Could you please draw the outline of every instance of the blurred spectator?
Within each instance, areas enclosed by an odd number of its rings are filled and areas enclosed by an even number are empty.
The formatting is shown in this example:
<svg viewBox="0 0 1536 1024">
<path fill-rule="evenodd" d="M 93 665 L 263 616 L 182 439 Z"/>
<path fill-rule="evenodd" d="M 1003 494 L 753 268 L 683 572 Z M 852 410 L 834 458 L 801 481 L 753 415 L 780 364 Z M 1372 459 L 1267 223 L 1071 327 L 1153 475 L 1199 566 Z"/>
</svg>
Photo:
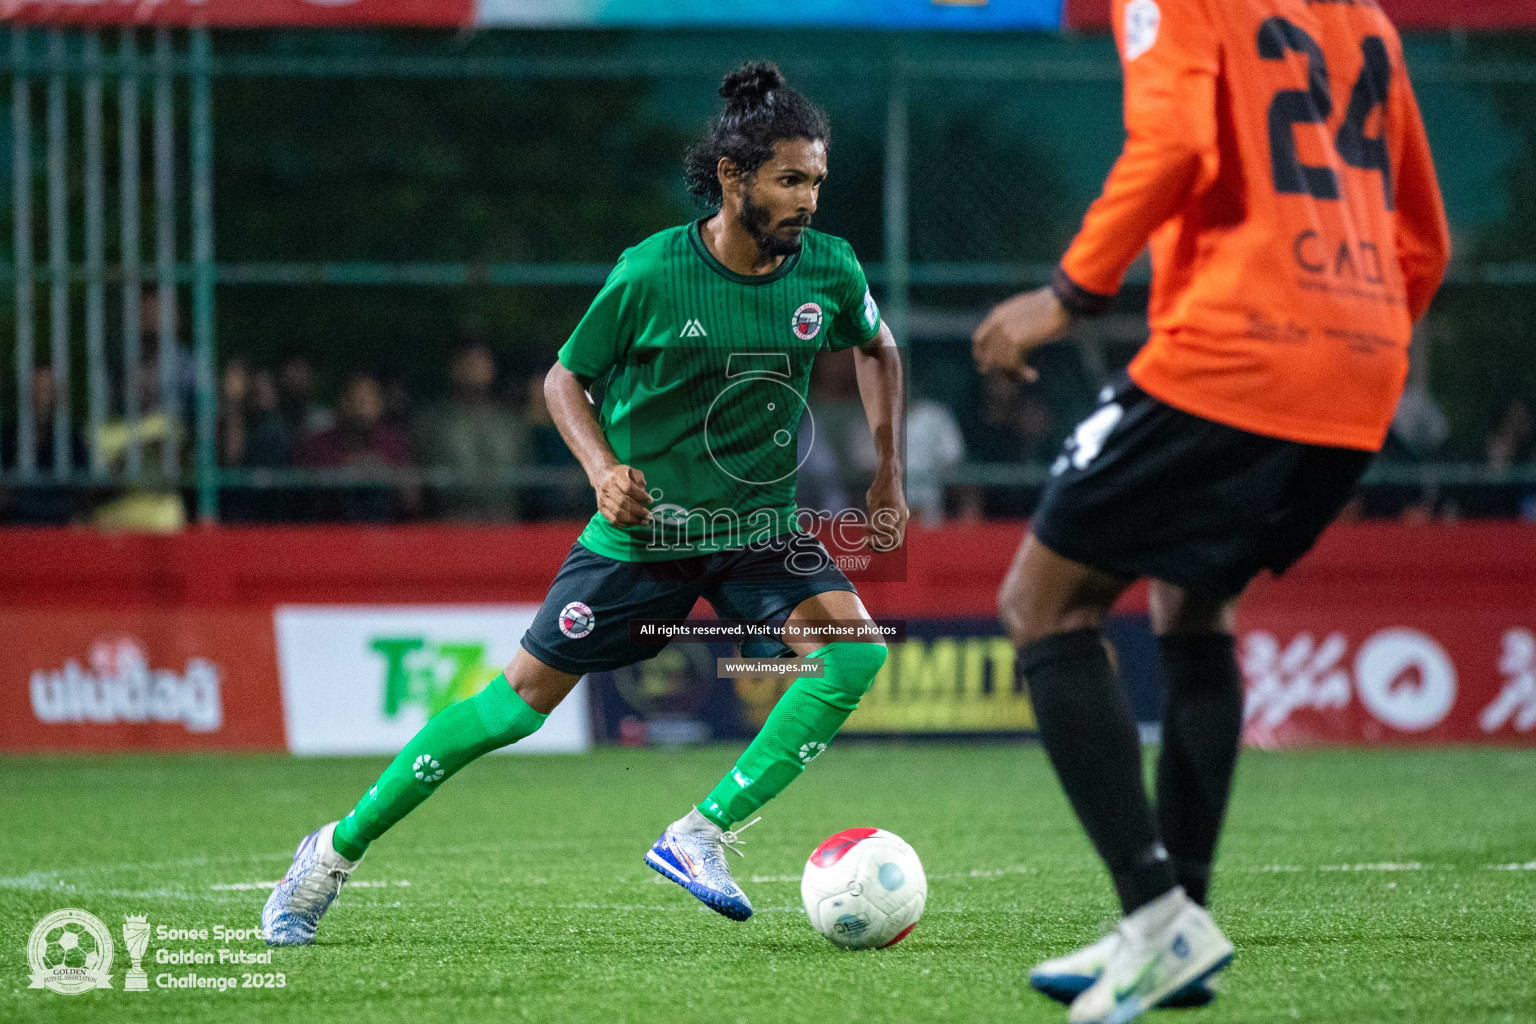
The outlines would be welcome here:
<svg viewBox="0 0 1536 1024">
<path fill-rule="evenodd" d="M 959 424 L 950 408 L 930 399 L 922 399 L 908 409 L 907 422 L 908 499 L 912 514 L 926 525 L 937 526 L 944 519 L 944 477 L 966 458 L 966 447 Z"/>
<path fill-rule="evenodd" d="M 384 422 L 384 396 L 378 380 L 368 373 L 355 373 L 346 381 L 339 404 L 336 426 L 303 438 L 298 445 L 298 464 L 305 468 L 346 470 L 353 481 L 379 480 L 378 485 L 355 484 L 320 489 L 315 509 L 320 519 L 356 522 L 395 522 L 419 506 L 419 496 L 413 488 L 385 485 L 390 470 L 408 467 L 411 463 L 410 445 L 403 430 Z"/>
<path fill-rule="evenodd" d="M 267 369 L 250 371 L 244 361 L 236 357 L 227 364 L 221 382 L 219 414 L 219 440 L 221 464 L 227 468 L 244 469 L 273 469 L 291 467 L 294 460 L 294 441 L 286 421 L 279 411 L 279 397 L 275 375 Z M 221 517 L 228 521 L 277 521 L 288 517 L 301 501 L 292 491 L 267 487 L 249 488 L 227 487 L 221 500 Z"/>
<path fill-rule="evenodd" d="M 190 419 L 195 407 L 196 378 L 194 353 L 180 338 L 182 319 L 180 303 L 173 310 L 172 333 L 169 345 L 161 345 L 159 318 L 160 305 L 158 286 L 147 282 L 140 290 L 138 332 L 139 364 L 129 369 L 124 362 L 125 346 L 117 319 L 108 319 L 115 334 L 107 348 L 109 363 L 107 377 L 113 411 L 126 417 L 128 409 L 127 390 L 132 389 L 142 415 L 149 416 L 161 411 L 161 353 L 164 348 L 171 363 L 169 373 L 178 419 Z"/>
<path fill-rule="evenodd" d="M 292 465 L 294 453 L 294 442 L 287 422 L 279 410 L 279 396 L 275 376 L 268 370 L 251 371 L 243 360 L 236 358 L 227 363 L 221 384 L 219 418 L 221 462 L 224 466 L 274 468 Z"/>
<path fill-rule="evenodd" d="M 595 500 L 576 459 L 560 435 L 549 412 L 544 393 L 544 376 L 540 374 L 529 377 L 526 383 L 526 419 L 533 462 L 539 469 L 565 471 L 572 477 L 569 484 L 544 484 L 525 492 L 528 517 L 538 519 L 584 519 L 591 515 L 595 506 Z"/>
<path fill-rule="evenodd" d="M 1050 408 L 1040 394 L 1040 385 L 1025 385 L 1003 374 L 994 373 L 981 378 L 979 402 L 969 420 L 970 433 L 966 440 L 967 455 L 972 462 L 984 464 L 1045 464 L 1055 455 Z M 969 486 L 958 490 L 958 513 L 962 518 L 975 519 L 985 516 L 1015 517 L 1025 515 L 1033 505 L 1038 488 L 1015 486 Z"/>
<path fill-rule="evenodd" d="M 935 526 L 942 524 L 944 516 L 944 476 L 965 460 L 966 447 L 959 425 L 952 410 L 947 406 L 925 397 L 919 397 L 908 407 L 906 422 L 906 495 L 912 517 L 924 525 Z M 871 435 L 866 429 L 853 437 L 853 459 L 860 467 L 871 474 L 877 468 L 878 460 Z"/>
<path fill-rule="evenodd" d="M 803 416 L 798 435 L 798 461 L 796 501 L 799 508 L 835 514 L 850 507 L 848 498 L 841 479 L 841 471 L 834 445 L 817 442 L 813 425 L 812 414 L 808 412 Z"/>
<path fill-rule="evenodd" d="M 1473 516 L 1536 518 L 1536 491 L 1530 487 L 1531 475 L 1536 472 L 1536 429 L 1530 401 L 1516 396 L 1501 407 L 1493 428 L 1485 440 L 1486 466 L 1497 476 L 1509 475 L 1513 478 L 1466 489 L 1466 511 Z"/>
<path fill-rule="evenodd" d="M 1424 460 L 1439 451 L 1449 436 L 1449 424 L 1445 414 L 1427 388 L 1421 384 L 1410 383 L 1405 389 L 1396 408 L 1389 430 L 1390 448 L 1386 455 Z"/>
<path fill-rule="evenodd" d="M 55 472 L 54 426 L 58 397 L 51 367 L 44 366 L 33 369 L 30 388 L 33 414 L 33 455 L 39 482 L 0 490 L 0 522 L 30 525 L 59 525 L 69 523 L 80 510 L 83 492 L 67 487 L 48 484 L 45 480 Z M 0 433 L 0 465 L 13 472 L 19 467 L 19 436 L 12 423 Z M 64 457 L 66 468 L 71 472 L 83 472 L 89 465 L 87 449 L 78 431 L 71 429 Z"/>
<path fill-rule="evenodd" d="M 404 379 L 397 375 L 381 376 L 381 380 L 384 408 L 382 422 L 395 426 L 408 433 L 413 429 L 413 418 L 411 397 Z"/>
<path fill-rule="evenodd" d="M 115 335 L 107 349 L 111 418 L 101 426 L 94 440 L 104 465 L 115 474 L 132 474 L 130 480 L 90 513 L 92 523 L 106 529 L 172 532 L 186 525 L 186 507 L 179 485 L 193 457 L 189 444 L 195 408 L 196 385 L 195 362 L 191 348 L 180 339 L 184 320 L 181 302 L 173 305 L 169 334 L 161 338 L 159 286 L 146 282 L 139 292 L 138 363 L 128 367 L 123 361 L 127 349 L 115 318 L 108 318 Z M 171 387 L 166 391 L 162 386 L 162 367 Z M 135 406 L 135 415 L 130 419 L 130 405 Z"/>
<path fill-rule="evenodd" d="M 1055 454 L 1050 445 L 1050 414 L 1048 406 L 1035 393 L 1035 389 L 1000 373 L 993 373 L 982 378 L 982 394 L 975 432 L 968 445 L 973 461 L 988 463 L 1046 462 Z"/>
<path fill-rule="evenodd" d="M 160 327 L 160 299 L 158 287 L 148 283 L 141 290 L 139 330 L 140 361 L 126 376 L 112 375 L 134 394 L 138 415 L 130 420 L 126 393 L 119 392 L 114 410 L 121 417 L 103 424 L 95 440 L 105 463 L 116 473 L 133 473 L 125 487 L 111 500 L 97 507 L 90 516 L 93 524 L 104 529 L 161 532 L 176 532 L 187 524 L 186 504 L 180 489 L 182 477 L 193 457 L 189 442 L 195 405 L 195 362 L 191 350 L 179 340 L 183 321 L 179 302 L 173 308 L 170 334 L 162 338 Z M 170 390 L 162 388 L 163 376 L 169 378 Z"/>
<path fill-rule="evenodd" d="M 1516 398 L 1506 403 L 1499 416 L 1494 429 L 1486 440 L 1486 454 L 1487 464 L 1490 468 L 1502 470 L 1531 460 L 1536 446 L 1536 429 L 1530 405 L 1524 399 Z"/>
<path fill-rule="evenodd" d="M 247 444 L 244 464 L 252 467 L 275 468 L 292 466 L 295 454 L 295 441 L 279 409 L 280 397 L 275 375 L 269 369 L 255 370 L 251 377 L 250 398 L 247 408 Z"/>
<path fill-rule="evenodd" d="M 290 356 L 282 365 L 278 377 L 279 410 L 287 425 L 288 434 L 296 447 L 311 435 L 333 430 L 336 425 L 336 415 L 315 400 L 316 381 L 313 366 L 303 354 Z"/>
<path fill-rule="evenodd" d="M 158 286 L 148 284 L 143 287 L 140 301 L 141 410 L 163 409 L 167 404 L 161 401 L 160 393 L 162 377 L 161 358 L 170 360 L 172 364 L 168 371 L 177 420 L 189 421 L 195 408 L 196 380 L 195 360 L 191 348 L 181 340 L 183 320 L 181 302 L 173 304 L 170 337 L 163 340 L 160 335 L 160 298 Z"/>
<path fill-rule="evenodd" d="M 798 440 L 801 463 L 797 479 L 797 501 L 802 507 L 835 513 L 845 509 L 861 507 L 870 474 L 854 456 L 861 439 L 869 444 L 867 421 L 859 395 L 856 368 L 851 351 L 822 354 L 815 362 L 809 387 L 807 408 L 802 417 Z"/>
<path fill-rule="evenodd" d="M 1379 457 L 1386 463 L 1424 462 L 1433 458 L 1449 437 L 1448 419 L 1423 383 L 1414 379 L 1419 373 L 1411 373 L 1409 381 L 1399 400 Z M 1431 522 L 1441 517 L 1446 500 L 1431 477 L 1418 484 L 1403 483 L 1375 488 L 1367 507 L 1378 515 L 1393 516 L 1409 523 Z"/>
<path fill-rule="evenodd" d="M 425 467 L 452 471 L 465 485 L 435 489 L 437 512 L 451 519 L 478 521 L 510 521 L 519 517 L 519 490 L 505 479 L 530 461 L 528 430 L 520 419 L 495 396 L 496 366 L 492 352 L 484 343 L 469 342 L 457 349 L 450 367 L 451 395 L 448 401 L 425 413 L 417 430 Z"/>
</svg>

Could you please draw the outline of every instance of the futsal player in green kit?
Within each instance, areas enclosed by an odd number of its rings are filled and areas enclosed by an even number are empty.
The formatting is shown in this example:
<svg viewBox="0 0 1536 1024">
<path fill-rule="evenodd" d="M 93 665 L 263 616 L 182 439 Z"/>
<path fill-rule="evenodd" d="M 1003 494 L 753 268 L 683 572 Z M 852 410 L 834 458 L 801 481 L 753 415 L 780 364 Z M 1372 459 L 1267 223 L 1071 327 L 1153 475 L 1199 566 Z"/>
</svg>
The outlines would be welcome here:
<svg viewBox="0 0 1536 1024">
<path fill-rule="evenodd" d="M 441 711 L 411 740 L 347 816 L 306 836 L 263 910 L 263 934 L 272 945 L 306 944 L 369 845 L 471 760 L 534 733 L 584 673 L 611 670 L 656 656 L 664 645 L 631 641 L 630 619 L 685 619 L 698 597 L 705 598 L 722 618 L 772 623 L 781 633 L 774 643 L 744 645 L 744 656 L 796 654 L 822 663 L 823 672 L 793 681 L 757 735 L 719 783 L 666 829 L 644 858 L 649 865 L 728 918 L 746 920 L 753 908 L 731 874 L 724 853 L 738 841 L 733 828 L 784 789 L 830 742 L 883 666 L 887 649 L 875 639 L 831 639 L 830 623 L 873 625 L 853 586 L 795 515 L 796 440 L 814 357 L 823 350 L 854 349 L 860 392 L 880 462 L 868 499 L 867 542 L 877 551 L 901 545 L 907 520 L 902 474 L 903 381 L 900 357 L 849 244 L 808 228 L 826 172 L 829 125 L 823 112 L 787 85 L 776 66 L 753 62 L 727 76 L 720 90 L 727 105 L 687 159 L 688 186 L 715 214 L 659 233 L 625 252 L 545 379 L 549 411 L 596 492 L 598 511 L 572 548 L 512 663 L 479 694 Z"/>
</svg>

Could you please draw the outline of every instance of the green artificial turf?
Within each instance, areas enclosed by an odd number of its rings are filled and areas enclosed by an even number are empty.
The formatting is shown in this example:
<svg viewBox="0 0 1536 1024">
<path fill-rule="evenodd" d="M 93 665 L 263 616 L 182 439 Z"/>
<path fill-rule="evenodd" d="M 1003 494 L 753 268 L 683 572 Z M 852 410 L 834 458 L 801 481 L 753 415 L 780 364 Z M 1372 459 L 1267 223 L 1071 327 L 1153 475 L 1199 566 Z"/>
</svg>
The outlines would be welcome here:
<svg viewBox="0 0 1536 1024">
<path fill-rule="evenodd" d="M 150 992 L 122 992 L 124 914 L 176 928 L 255 927 L 268 884 L 284 872 L 296 840 L 344 812 L 381 769 L 384 759 L 299 760 L 276 756 L 1 759 L 0 812 L 0 1021 L 213 1021 L 460 1022 L 498 1020 L 635 1022 L 1064 1021 L 1065 1011 L 1026 988 L 1031 964 L 1096 938 L 1114 916 L 1110 889 L 1036 745 L 843 744 L 818 760 L 749 833 L 737 875 L 759 912 L 744 925 L 714 915 L 641 863 L 652 839 L 729 766 L 732 750 L 604 750 L 587 757 L 493 757 L 471 767 L 373 848 L 311 948 L 277 950 L 270 970 L 285 974 L 284 989 L 162 990 L 158 973 L 239 976 L 241 967 L 155 965 L 156 947 L 217 951 L 219 942 L 150 943 Z M 1153 1017 L 1202 1024 L 1275 1021 L 1524 1022 L 1536 1021 L 1536 751 L 1460 750 L 1249 753 L 1243 761 L 1214 897 L 1214 912 L 1239 949 L 1214 1008 Z M 843 953 L 810 930 L 800 908 L 798 877 L 806 856 L 825 835 L 857 824 L 887 827 L 914 844 L 931 881 L 927 914 L 908 940 L 885 952 Z M 117 936 L 112 990 L 69 996 L 29 988 L 24 943 L 40 916 L 74 906 L 99 916 Z M 259 952 L 260 940 L 230 946 Z"/>
</svg>

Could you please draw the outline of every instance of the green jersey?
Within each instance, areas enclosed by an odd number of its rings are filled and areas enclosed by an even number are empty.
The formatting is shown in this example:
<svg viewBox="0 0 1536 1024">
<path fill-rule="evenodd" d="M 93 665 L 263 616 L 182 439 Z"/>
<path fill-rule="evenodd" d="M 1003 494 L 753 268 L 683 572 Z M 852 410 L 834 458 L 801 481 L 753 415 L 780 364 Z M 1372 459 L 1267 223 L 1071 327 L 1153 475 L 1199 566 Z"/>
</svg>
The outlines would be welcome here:
<svg viewBox="0 0 1536 1024">
<path fill-rule="evenodd" d="M 731 271 L 707 250 L 696 223 L 665 230 L 625 251 L 581 322 L 559 352 L 560 363 L 579 377 L 594 379 L 603 389 L 598 421 L 618 460 L 643 472 L 652 501 L 652 523 L 621 529 L 595 514 L 579 539 L 591 551 L 623 561 L 657 561 L 737 548 L 796 529 L 795 479 L 802 452 L 797 442 L 814 358 L 823 349 L 839 350 L 869 343 L 879 332 L 880 317 L 860 265 L 847 241 L 808 229 L 803 232 L 801 250 L 768 274 L 747 277 Z M 831 443 L 813 436 L 814 421 L 806 428 L 810 443 Z"/>
</svg>

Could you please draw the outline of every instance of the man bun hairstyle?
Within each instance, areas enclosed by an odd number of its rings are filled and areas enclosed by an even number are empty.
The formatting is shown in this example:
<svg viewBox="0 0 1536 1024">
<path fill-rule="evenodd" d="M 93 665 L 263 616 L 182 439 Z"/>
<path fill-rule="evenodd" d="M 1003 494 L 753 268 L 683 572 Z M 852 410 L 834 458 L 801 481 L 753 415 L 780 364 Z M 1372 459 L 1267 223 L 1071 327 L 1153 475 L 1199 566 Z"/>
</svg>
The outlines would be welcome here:
<svg viewBox="0 0 1536 1024">
<path fill-rule="evenodd" d="M 825 112 L 789 86 L 776 64 L 766 61 L 749 61 L 725 76 L 718 93 L 726 100 L 724 109 L 711 123 L 705 135 L 685 156 L 685 181 L 690 192 L 701 205 L 717 209 L 724 200 L 717 169 L 720 158 L 728 156 L 745 175 L 751 175 L 772 157 L 775 143 L 788 138 L 830 142 L 830 125 Z"/>
<path fill-rule="evenodd" d="M 772 62 L 754 62 L 745 63 L 725 77 L 718 91 L 720 95 L 732 104 L 739 103 L 745 106 L 762 103 L 773 91 L 786 88 L 787 83 L 780 69 Z"/>
</svg>

